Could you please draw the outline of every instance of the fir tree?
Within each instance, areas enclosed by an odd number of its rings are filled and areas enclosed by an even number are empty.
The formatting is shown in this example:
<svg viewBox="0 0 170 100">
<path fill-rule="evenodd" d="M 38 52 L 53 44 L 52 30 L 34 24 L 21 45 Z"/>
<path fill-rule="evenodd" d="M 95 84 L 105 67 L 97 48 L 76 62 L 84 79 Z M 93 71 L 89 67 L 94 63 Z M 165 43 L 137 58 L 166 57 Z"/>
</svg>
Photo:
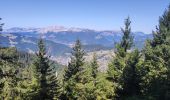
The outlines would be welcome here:
<svg viewBox="0 0 170 100">
<path fill-rule="evenodd" d="M 92 69 L 92 76 L 95 80 L 96 79 L 98 72 L 98 68 L 99 66 L 97 62 L 96 54 L 94 52 L 93 57 L 93 59 L 91 63 Z"/>
<path fill-rule="evenodd" d="M 169 76 L 170 70 L 169 71 L 170 62 L 169 57 L 170 59 L 170 41 L 169 43 L 170 37 L 170 6 L 164 13 L 162 17 L 160 17 L 158 27 L 156 28 L 156 32 L 153 32 L 153 36 L 154 36 L 153 40 L 149 41 L 147 41 L 147 43 L 143 51 L 144 51 L 145 63 L 146 74 L 144 78 L 143 78 L 145 81 L 145 93 L 156 100 L 162 99 L 164 100 L 168 100 L 170 97 L 169 98 L 170 90 L 170 80 Z"/>
<path fill-rule="evenodd" d="M 2 68 L 0 65 L 0 79 L 4 78 L 3 77 L 2 74 L 3 76 Z M 3 24 L 0 22 L 0 36 L 1 38 L 1 33 Z M 1 83 L 0 81 L 0 91 L 2 89 L 3 85 L 2 81 Z M 2 59 L 0 54 L 0 61 Z M 1 41 L 0 40 L 0 45 L 1 45 Z M 0 20 L 1 22 L 1 17 Z M 1 50 L 1 46 L 0 47 Z"/>
<path fill-rule="evenodd" d="M 166 41 L 168 39 L 169 40 L 170 38 L 167 37 L 170 37 L 170 31 L 169 33 L 170 29 L 170 5 L 166 11 L 165 9 L 164 15 L 163 13 L 162 17 L 159 18 L 159 24 L 157 28 L 156 26 L 156 32 L 153 32 L 153 35 L 154 37 L 151 43 L 151 44 L 154 48 L 156 45 L 167 44 L 165 43 L 170 41 Z"/>
<path fill-rule="evenodd" d="M 84 57 L 85 53 L 83 49 L 82 50 L 82 46 L 80 40 L 77 40 L 74 47 L 73 48 L 71 59 L 71 60 L 68 65 L 66 71 L 65 69 L 64 80 L 64 86 L 65 84 L 64 88 L 65 94 L 64 92 L 64 97 L 68 99 L 68 98 L 73 99 L 77 99 L 80 95 L 80 93 L 78 93 L 78 86 L 75 85 L 84 86 L 80 83 L 83 83 L 83 79 L 82 79 L 84 71 L 84 67 L 83 69 L 84 63 Z"/>
<path fill-rule="evenodd" d="M 137 51 L 130 53 L 129 53 L 126 51 L 132 49 L 133 43 L 133 36 L 131 34 L 131 28 L 130 26 L 131 22 L 129 18 L 129 16 L 126 20 L 125 18 L 125 29 L 121 28 L 123 35 L 121 42 L 118 44 L 117 44 L 116 48 L 115 57 L 109 65 L 108 74 L 108 75 L 107 79 L 111 80 L 116 86 L 116 91 L 115 91 L 117 95 L 116 97 L 120 97 L 121 98 L 125 96 L 125 94 L 133 95 L 138 94 L 140 90 L 139 87 L 138 75 L 137 70 L 137 66 L 139 58 L 139 52 Z M 134 89 L 133 90 L 129 90 L 128 86 L 129 87 L 134 87 Z"/>
<path fill-rule="evenodd" d="M 0 61 L 1 73 L 1 77 L 0 82 L 2 87 L 1 88 L 0 99 L 8 99 L 17 98 L 17 97 L 19 93 L 19 91 L 17 89 L 17 83 L 19 79 L 18 75 L 19 71 L 20 63 L 18 61 L 18 54 L 16 48 L 1 48 L 0 51 L 1 60 Z"/>
<path fill-rule="evenodd" d="M 71 61 L 69 63 L 67 68 L 65 72 L 64 78 L 65 80 L 69 80 L 72 76 L 78 74 L 76 73 L 82 70 L 82 66 L 84 65 L 84 55 L 85 53 L 83 49 L 82 48 L 80 40 L 77 40 L 74 47 L 73 48 L 71 59 Z"/>
<path fill-rule="evenodd" d="M 57 92 L 59 88 L 59 86 L 58 81 L 56 76 L 55 67 L 51 65 L 50 64 L 49 56 L 47 56 L 45 45 L 43 41 L 43 39 L 40 39 L 38 43 L 38 46 L 39 50 L 37 54 L 35 55 L 37 55 L 37 59 L 35 60 L 33 64 L 34 68 L 34 74 L 37 81 L 37 88 L 35 92 L 36 93 L 37 93 L 35 97 L 33 97 L 34 99 L 45 100 L 50 100 L 56 98 L 57 94 L 58 96 Z"/>
<path fill-rule="evenodd" d="M 123 52 L 127 52 L 127 50 L 131 49 L 131 48 L 133 45 L 133 36 L 131 34 L 131 27 L 130 26 L 131 22 L 129 16 L 126 20 L 125 18 L 125 22 L 124 25 L 125 23 L 125 28 L 123 29 L 122 27 L 121 30 L 123 34 L 122 40 L 121 40 L 120 44 L 117 45 L 119 45 L 117 49 L 118 49 L 118 53 L 119 51 L 119 49 L 123 49 Z"/>
<path fill-rule="evenodd" d="M 2 18 L 0 18 L 0 38 L 2 33 L 1 32 L 3 31 L 3 27 L 4 23 L 1 23 Z M 0 49 L 2 47 L 1 44 L 2 41 L 0 39 Z"/>
<path fill-rule="evenodd" d="M 131 97 L 140 95 L 141 91 L 141 89 L 140 85 L 142 78 L 141 79 L 141 74 L 140 70 L 141 71 L 140 67 L 143 65 L 139 64 L 140 60 L 140 52 L 137 50 L 136 50 L 134 51 L 131 53 L 130 53 L 124 69 L 122 75 L 121 80 L 122 78 L 122 82 L 119 84 L 122 84 L 122 94 L 119 95 L 122 97 Z"/>
<path fill-rule="evenodd" d="M 122 73 L 124 66 L 125 68 L 126 57 L 127 51 L 129 48 L 130 50 L 133 44 L 133 36 L 131 34 L 131 28 L 130 26 L 131 22 L 129 16 L 126 20 L 125 18 L 125 29 L 121 28 L 123 35 L 122 39 L 120 43 L 116 45 L 116 49 L 115 56 L 111 63 L 109 65 L 108 73 L 108 77 L 109 81 L 110 79 L 115 82 L 117 82 L 119 79 Z"/>
<path fill-rule="evenodd" d="M 0 99 L 12 99 L 17 98 L 17 96 L 19 93 L 19 91 L 17 91 L 17 87 L 16 87 L 18 79 L 17 74 L 18 74 L 20 63 L 19 65 L 18 58 L 18 50 L 17 52 L 16 48 L 7 48 L 0 46 Z M 1 35 L 1 31 L 3 30 L 2 28 L 4 24 L 2 23 L 0 23 L 0 37 Z M 1 43 L 3 41 L 0 41 L 0 45 Z M 0 20 L 1 22 L 1 17 Z"/>
</svg>

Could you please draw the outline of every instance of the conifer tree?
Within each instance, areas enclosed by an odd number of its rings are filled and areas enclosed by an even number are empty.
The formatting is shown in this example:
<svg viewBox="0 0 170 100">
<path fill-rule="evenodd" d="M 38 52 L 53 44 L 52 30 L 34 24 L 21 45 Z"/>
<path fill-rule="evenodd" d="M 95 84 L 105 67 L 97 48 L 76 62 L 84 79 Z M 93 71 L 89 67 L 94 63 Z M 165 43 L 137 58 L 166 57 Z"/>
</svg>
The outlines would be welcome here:
<svg viewBox="0 0 170 100">
<path fill-rule="evenodd" d="M 17 48 L 7 48 L 0 46 L 0 99 L 12 99 L 17 98 L 18 93 L 16 85 L 17 85 L 18 77 L 17 78 L 18 70 L 18 69 L 20 65 L 18 61 L 18 53 L 16 49 Z M 0 22 L 0 36 L 1 38 L 1 33 L 3 29 L 2 28 L 4 24 Z M 0 44 L 1 46 L 1 42 L 4 42 L 0 40 Z M 0 17 L 0 21 L 2 20 Z"/>
<path fill-rule="evenodd" d="M 58 94 L 57 93 L 57 92 L 59 88 L 58 80 L 57 79 L 56 75 L 55 66 L 52 66 L 50 63 L 49 56 L 47 56 L 45 45 L 42 38 L 41 38 L 38 43 L 38 48 L 39 50 L 37 54 L 35 55 L 37 55 L 37 59 L 35 60 L 33 64 L 34 72 L 34 76 L 36 79 L 37 83 L 37 87 L 35 93 L 37 94 L 32 98 L 35 99 L 44 100 L 48 100 L 55 99 Z"/>
<path fill-rule="evenodd" d="M 121 77 L 122 79 L 120 84 L 122 84 L 122 90 L 121 92 L 123 93 L 119 94 L 119 95 L 124 98 L 124 97 L 128 98 L 126 97 L 131 97 L 140 95 L 141 91 L 141 87 L 140 84 L 142 79 L 141 76 L 141 67 L 142 65 L 140 60 L 141 56 L 140 58 L 140 52 L 137 50 L 133 51 L 132 53 L 130 53 L 124 69 L 123 70 L 122 77 Z"/>
<path fill-rule="evenodd" d="M 170 28 L 170 4 L 167 10 L 166 9 L 163 15 L 159 18 L 159 24 L 157 28 L 156 26 L 156 32 L 153 32 L 153 37 L 154 35 L 153 41 L 152 39 L 151 44 L 153 47 L 157 45 L 166 44 L 168 42 L 170 42 L 165 40 L 169 39 L 168 40 L 170 39 L 169 36 L 170 38 L 170 32 L 169 34 Z"/>
<path fill-rule="evenodd" d="M 91 63 L 92 69 L 92 76 L 95 80 L 96 79 L 98 72 L 98 68 L 99 66 L 97 62 L 96 54 L 94 52 L 93 57 L 93 59 Z"/>
<path fill-rule="evenodd" d="M 129 16 L 126 20 L 125 18 L 125 24 L 124 22 L 125 26 L 124 29 L 122 27 L 121 30 L 123 34 L 122 40 L 121 40 L 120 44 L 117 44 L 117 51 L 118 55 L 122 56 L 120 57 L 125 57 L 125 52 L 126 54 L 127 50 L 130 50 L 133 45 L 133 38 L 134 38 L 131 34 L 131 25 L 130 27 L 131 22 Z"/>
<path fill-rule="evenodd" d="M 121 42 L 116 45 L 116 49 L 115 56 L 111 63 L 109 65 L 108 73 L 108 77 L 109 81 L 110 79 L 115 82 L 117 82 L 119 79 L 122 73 L 124 66 L 125 68 L 125 64 L 127 57 L 126 59 L 127 50 L 131 49 L 131 48 L 133 45 L 133 36 L 131 34 L 131 28 L 130 26 L 131 22 L 129 16 L 126 20 L 125 18 L 125 26 L 124 30 L 123 28 L 121 28 L 123 35 Z"/>
<path fill-rule="evenodd" d="M 3 75 L 2 68 L 0 65 L 0 79 L 4 77 L 1 76 Z M 0 22 L 0 36 L 1 38 L 1 33 L 3 24 Z M 1 81 L 0 84 L 0 92 L 2 88 L 3 87 L 3 83 Z M 1 40 L 0 42 L 0 50 L 1 48 Z M 1 54 L 0 56 L 0 61 L 1 59 Z M 1 17 L 0 20 L 1 22 Z"/>
<path fill-rule="evenodd" d="M 17 98 L 17 97 L 19 93 L 19 91 L 17 89 L 17 82 L 19 78 L 18 75 L 20 64 L 18 61 L 18 54 L 16 48 L 1 48 L 0 51 L 1 60 L 0 61 L 1 73 L 1 77 L 0 82 L 2 87 L 1 88 L 0 99 L 8 99 Z"/>
<path fill-rule="evenodd" d="M 84 66 L 84 55 L 85 53 L 83 49 L 82 50 L 82 46 L 80 40 L 77 40 L 74 47 L 73 48 L 71 59 L 71 61 L 69 63 L 67 68 L 65 72 L 64 78 L 65 80 L 69 80 L 72 76 L 78 74 L 76 73 L 82 70 L 82 68 L 83 64 Z"/>
<path fill-rule="evenodd" d="M 2 33 L 4 23 L 1 23 L 2 18 L 0 18 L 0 38 L 1 36 L 1 31 Z M 0 39 L 0 49 L 1 47 L 1 43 L 2 41 Z"/>
<path fill-rule="evenodd" d="M 147 43 L 143 51 L 144 51 L 145 62 L 146 76 L 144 77 L 146 90 L 145 93 L 150 96 L 157 100 L 162 99 L 167 100 L 170 98 L 169 93 L 170 95 L 170 80 L 169 76 L 170 70 L 169 71 L 170 62 L 169 58 L 170 58 L 170 37 L 170 6 L 164 13 L 162 17 L 160 17 L 158 27 L 156 28 L 156 32 L 153 32 L 153 36 L 154 36 L 153 40 L 149 41 L 147 41 Z"/>
<path fill-rule="evenodd" d="M 80 40 L 76 40 L 75 46 L 73 48 L 71 59 L 71 60 L 68 65 L 66 71 L 65 69 L 64 80 L 64 86 L 65 84 L 64 88 L 65 94 L 64 92 L 64 97 L 68 99 L 68 98 L 72 99 L 76 99 L 81 95 L 77 92 L 79 91 L 77 89 L 79 88 L 75 85 L 81 85 L 82 87 L 83 80 L 82 78 L 84 70 L 83 65 L 84 67 L 84 57 L 85 53 L 83 49 L 82 50 L 82 46 Z"/>
<path fill-rule="evenodd" d="M 114 89 L 110 88 L 113 86 L 111 81 L 110 83 L 105 77 L 107 76 L 105 76 L 106 74 L 102 72 L 100 72 L 98 68 L 99 68 L 99 66 L 97 60 L 97 56 L 95 52 L 93 55 L 93 58 L 90 64 L 91 68 L 91 75 L 92 79 L 91 77 L 90 82 L 87 83 L 86 87 L 87 93 L 91 94 L 88 96 L 90 97 L 86 96 L 91 100 L 99 100 L 106 99 L 110 99 L 115 95 L 114 93 Z"/>
<path fill-rule="evenodd" d="M 94 88 L 96 89 L 97 80 L 98 70 L 99 66 L 97 62 L 96 54 L 94 52 L 93 57 L 93 59 L 91 63 L 92 71 L 93 82 L 95 87 Z"/>
<path fill-rule="evenodd" d="M 124 97 L 138 95 L 140 92 L 140 85 L 139 85 L 141 81 L 140 70 L 138 65 L 139 63 L 140 58 L 140 54 L 138 50 L 136 50 L 133 52 L 128 52 L 126 51 L 132 49 L 133 43 L 133 37 L 131 34 L 131 28 L 130 26 L 131 22 L 129 18 L 129 16 L 126 20 L 125 18 L 125 29 L 121 28 L 123 35 L 121 42 L 118 44 L 117 45 L 117 51 L 114 53 L 116 54 L 114 59 L 113 60 L 109 65 L 108 74 L 108 79 L 112 81 L 115 85 L 116 83 L 116 91 L 115 91 L 117 95 L 116 98 L 118 97 L 120 100 L 120 98 L 123 99 Z"/>
</svg>

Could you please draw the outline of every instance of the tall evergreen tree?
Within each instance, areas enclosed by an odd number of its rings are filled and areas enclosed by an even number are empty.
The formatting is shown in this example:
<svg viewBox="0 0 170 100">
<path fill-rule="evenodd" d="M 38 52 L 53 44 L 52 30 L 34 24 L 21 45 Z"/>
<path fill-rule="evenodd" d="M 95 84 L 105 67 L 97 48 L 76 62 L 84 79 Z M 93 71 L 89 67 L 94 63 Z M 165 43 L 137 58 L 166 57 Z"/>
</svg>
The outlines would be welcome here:
<svg viewBox="0 0 170 100">
<path fill-rule="evenodd" d="M 142 64 L 140 60 L 141 56 L 140 58 L 140 52 L 137 50 L 133 51 L 132 53 L 130 53 L 124 69 L 122 75 L 121 79 L 122 89 L 121 94 L 119 94 L 120 96 L 124 98 L 125 96 L 125 98 L 130 97 L 137 96 L 141 94 L 141 88 L 140 84 L 142 79 L 141 74 L 141 68 Z"/>
<path fill-rule="evenodd" d="M 165 43 L 170 42 L 165 40 L 169 39 L 168 40 L 170 39 L 169 36 L 170 38 L 170 31 L 169 33 L 170 29 L 170 5 L 167 10 L 166 9 L 164 13 L 159 19 L 159 24 L 157 28 L 156 26 L 156 32 L 153 32 L 153 36 L 154 36 L 153 40 L 151 42 L 152 47 L 155 47 L 156 45 L 167 44 Z"/>
<path fill-rule="evenodd" d="M 121 28 L 123 35 L 121 42 L 118 44 L 117 45 L 117 51 L 114 53 L 116 54 L 114 59 L 113 60 L 109 65 L 108 74 L 108 78 L 110 81 L 111 79 L 113 83 L 116 84 L 116 92 L 117 96 L 116 97 L 123 99 L 124 97 L 138 95 L 140 92 L 140 85 L 139 85 L 141 81 L 140 71 L 139 70 L 141 69 L 138 69 L 139 65 L 140 54 L 138 50 L 136 50 L 133 52 L 126 51 L 132 49 L 133 43 L 133 37 L 131 34 L 131 28 L 130 26 L 131 22 L 129 18 L 129 16 L 126 20 L 125 18 L 125 29 Z"/>
<path fill-rule="evenodd" d="M 117 53 L 118 52 L 120 56 L 124 57 L 126 55 L 122 55 L 126 52 L 127 52 L 127 50 L 131 49 L 131 48 L 133 45 L 133 38 L 134 38 L 131 34 L 131 25 L 130 27 L 131 22 L 129 16 L 126 20 L 125 18 L 125 22 L 124 25 L 125 23 L 125 28 L 123 29 L 122 27 L 121 30 L 123 34 L 122 40 L 121 40 L 120 44 L 117 45 L 117 51 L 118 49 Z"/>
<path fill-rule="evenodd" d="M 93 57 L 93 59 L 91 63 L 92 69 L 92 76 L 95 80 L 96 79 L 98 72 L 98 68 L 99 66 L 97 62 L 96 54 L 94 52 Z"/>
<path fill-rule="evenodd" d="M 38 46 L 39 50 L 37 54 L 35 55 L 37 55 L 37 59 L 35 60 L 33 64 L 34 68 L 34 74 L 37 81 L 37 88 L 35 92 L 36 94 L 37 92 L 36 96 L 33 97 L 33 99 L 46 100 L 50 100 L 56 98 L 57 92 L 59 88 L 58 80 L 57 79 L 56 75 L 55 66 L 50 65 L 49 55 L 48 57 L 47 55 L 45 45 L 42 38 L 41 38 L 38 43 Z"/>
<path fill-rule="evenodd" d="M 18 93 L 16 85 L 17 85 L 18 77 L 17 78 L 18 70 L 20 65 L 18 61 L 18 53 L 16 49 L 17 48 L 7 48 L 0 46 L 0 99 L 8 99 L 17 98 Z M 4 24 L 0 22 L 0 36 L 1 38 L 1 33 L 3 29 L 2 28 Z M 1 46 L 1 42 L 4 42 L 0 40 L 0 44 Z M 1 22 L 1 17 L 0 20 Z"/>
<path fill-rule="evenodd" d="M 0 18 L 0 38 L 1 36 L 1 31 L 2 33 L 4 23 L 1 23 L 2 18 Z M 0 49 L 1 47 L 1 43 L 2 41 L 0 39 Z"/>
<path fill-rule="evenodd" d="M 17 83 L 19 79 L 18 75 L 20 64 L 18 61 L 18 54 L 16 48 L 1 48 L 0 51 L 1 60 L 0 60 L 1 76 L 0 82 L 2 87 L 1 88 L 0 99 L 6 99 L 4 100 L 8 99 L 17 98 L 17 97 L 19 93 L 19 91 L 17 89 Z"/>
<path fill-rule="evenodd" d="M 145 63 L 146 75 L 144 78 L 145 81 L 147 85 L 144 87 L 147 87 L 145 93 L 150 96 L 157 100 L 162 99 L 166 100 L 170 99 L 170 95 L 169 97 L 170 91 L 170 80 L 169 76 L 170 70 L 170 59 L 169 61 L 170 55 L 170 34 L 170 6 L 164 13 L 162 17 L 160 17 L 158 27 L 156 28 L 156 32 L 153 32 L 153 36 L 154 36 L 153 40 L 147 42 L 147 44 L 144 49 Z"/>
<path fill-rule="evenodd" d="M 92 63 L 91 61 L 92 72 L 91 71 L 93 80 L 94 87 L 93 92 L 93 96 L 91 96 L 91 99 L 93 97 L 93 99 L 97 99 L 97 96 L 94 96 L 98 94 L 95 94 L 95 92 L 97 89 L 97 83 L 99 82 L 96 82 L 100 80 L 97 80 L 98 70 L 99 66 L 97 62 L 96 52 L 95 54 L 94 52 L 93 56 Z"/>
<path fill-rule="evenodd" d="M 129 16 L 126 20 L 125 18 L 125 26 L 124 30 L 123 28 L 121 28 L 123 35 L 121 42 L 116 45 L 116 49 L 115 56 L 111 63 L 109 65 L 108 74 L 108 78 L 115 82 L 118 81 L 122 73 L 123 69 L 125 66 L 126 58 L 127 50 L 131 49 L 131 48 L 133 45 L 133 36 L 131 34 L 131 28 L 130 26 L 131 22 Z"/>
<path fill-rule="evenodd" d="M 0 79 L 4 77 L 1 76 L 3 75 L 2 68 L 1 66 L 0 69 Z M 0 22 L 0 36 L 1 38 L 1 33 L 3 24 Z M 1 90 L 3 86 L 2 82 L 0 82 L 0 90 Z M 0 45 L 1 45 L 1 41 L 0 40 Z M 1 61 L 1 57 L 0 55 L 0 59 Z M 1 17 L 0 20 L 1 22 Z M 1 46 L 0 47 L 1 50 Z"/>
<path fill-rule="evenodd" d="M 74 47 L 73 48 L 71 59 L 71 60 L 68 65 L 67 69 L 65 71 L 64 79 L 67 80 L 69 80 L 72 76 L 78 74 L 76 73 L 82 70 L 82 68 L 83 64 L 84 66 L 84 57 L 85 53 L 83 49 L 82 50 L 82 46 L 80 40 L 77 40 Z"/>
<path fill-rule="evenodd" d="M 84 57 L 85 53 L 83 49 L 82 50 L 82 46 L 80 40 L 76 40 L 75 46 L 73 48 L 71 59 L 71 60 L 68 65 L 66 71 L 65 69 L 64 80 L 64 85 L 65 85 L 64 87 L 65 93 L 64 93 L 66 98 L 69 99 L 67 98 L 73 99 L 77 99 L 80 95 L 76 89 L 78 89 L 77 85 L 76 87 L 77 83 L 82 83 L 83 83 L 82 74 L 84 71 L 84 67 L 83 69 L 84 63 Z M 79 85 L 81 84 L 77 84 Z"/>
</svg>

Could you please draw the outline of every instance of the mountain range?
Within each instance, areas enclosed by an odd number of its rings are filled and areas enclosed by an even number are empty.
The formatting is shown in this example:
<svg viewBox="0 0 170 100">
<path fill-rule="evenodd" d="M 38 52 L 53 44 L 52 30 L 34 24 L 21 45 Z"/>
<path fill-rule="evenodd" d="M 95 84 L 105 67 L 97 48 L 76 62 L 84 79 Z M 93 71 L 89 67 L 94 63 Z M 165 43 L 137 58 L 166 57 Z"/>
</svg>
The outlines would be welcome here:
<svg viewBox="0 0 170 100">
<path fill-rule="evenodd" d="M 16 27 L 8 29 L 6 29 L 1 33 L 0 42 L 1 40 L 1 45 L 6 46 L 4 47 L 14 46 L 18 48 L 18 50 L 25 51 L 32 53 L 36 51 L 37 51 L 37 41 L 41 36 L 46 41 L 47 49 L 48 52 L 53 56 L 59 56 L 64 55 L 70 52 L 74 44 L 76 39 L 80 39 L 83 45 L 83 48 L 88 52 L 100 50 L 109 50 L 113 48 L 114 48 L 115 43 L 118 43 L 121 39 L 122 35 L 121 31 L 113 31 L 109 30 L 103 31 L 98 31 L 90 29 L 76 28 L 68 28 L 61 26 L 50 26 L 52 27 L 38 28 L 22 28 Z M 133 32 L 132 34 L 134 37 L 134 41 L 135 47 L 139 48 L 140 49 L 142 48 L 144 44 L 146 39 L 152 39 L 152 34 L 148 34 L 141 32 Z"/>
</svg>

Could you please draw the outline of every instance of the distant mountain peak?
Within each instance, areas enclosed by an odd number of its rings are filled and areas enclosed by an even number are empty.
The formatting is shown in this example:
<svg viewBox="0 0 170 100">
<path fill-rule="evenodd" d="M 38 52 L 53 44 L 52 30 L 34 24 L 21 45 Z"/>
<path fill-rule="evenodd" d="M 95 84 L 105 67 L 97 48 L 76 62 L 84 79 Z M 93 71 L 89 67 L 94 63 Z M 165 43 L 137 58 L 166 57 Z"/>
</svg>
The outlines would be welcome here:
<svg viewBox="0 0 170 100">
<path fill-rule="evenodd" d="M 68 29 L 62 26 L 47 26 L 49 27 L 39 28 L 41 29 L 37 31 L 40 33 L 42 33 L 55 32 L 66 31 Z"/>
<path fill-rule="evenodd" d="M 51 26 L 40 28 L 27 28 L 15 27 L 3 30 L 5 31 L 3 32 L 32 32 L 43 33 L 54 32 L 54 33 L 67 31 L 74 32 L 79 32 L 86 31 L 84 32 L 89 31 L 96 31 L 94 30 L 82 28 L 70 27 L 69 28 L 62 26 L 54 25 L 56 26 Z"/>
<path fill-rule="evenodd" d="M 4 32 L 12 33 L 13 31 L 13 33 L 16 32 L 14 33 L 19 32 L 30 32 L 37 33 L 41 33 L 45 34 L 51 32 L 55 33 L 62 32 L 68 32 L 72 33 L 83 32 L 89 33 L 94 32 L 103 33 L 100 35 L 107 36 L 114 36 L 115 34 L 119 34 L 119 35 L 123 33 L 121 31 L 109 30 L 96 30 L 85 28 L 70 27 L 66 27 L 57 25 L 53 26 L 51 26 L 40 28 L 28 28 L 14 27 L 9 29 L 5 29 Z M 133 34 L 137 34 L 136 33 L 140 35 L 144 35 L 146 33 L 140 32 L 133 32 Z"/>
<path fill-rule="evenodd" d="M 7 32 L 34 32 L 40 29 L 38 28 L 24 28 L 18 27 L 14 27 L 9 29 L 5 29 L 2 31 Z"/>
</svg>

